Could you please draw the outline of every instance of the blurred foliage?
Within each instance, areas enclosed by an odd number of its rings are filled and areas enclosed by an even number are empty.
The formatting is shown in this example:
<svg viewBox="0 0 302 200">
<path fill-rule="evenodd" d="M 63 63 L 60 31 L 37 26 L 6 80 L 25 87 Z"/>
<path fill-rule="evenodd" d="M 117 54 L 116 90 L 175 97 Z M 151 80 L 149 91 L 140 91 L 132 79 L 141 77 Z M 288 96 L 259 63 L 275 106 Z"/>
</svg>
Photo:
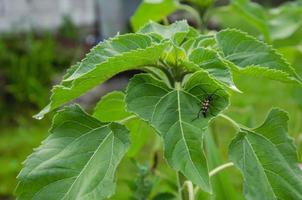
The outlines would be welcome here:
<svg viewBox="0 0 302 200">
<path fill-rule="evenodd" d="M 77 38 L 76 29 L 72 26 L 70 21 L 66 21 L 64 26 L 60 28 L 64 34 L 62 35 L 54 36 L 49 33 L 36 34 L 33 32 L 29 32 L 25 34 L 5 34 L 0 39 L 0 87 L 2 88 L 0 92 L 0 115 L 5 117 L 0 120 L 3 123 L 11 120 L 15 117 L 16 113 L 20 114 L 39 109 L 46 105 L 49 95 L 49 89 L 54 83 L 57 74 L 62 72 L 66 67 L 70 65 L 77 55 L 78 47 L 77 41 L 69 42 Z"/>
<path fill-rule="evenodd" d="M 302 24 L 302 2 L 297 1 L 289 2 L 283 4 L 278 7 L 272 8 L 266 8 L 259 4 L 248 0 L 231 0 L 230 4 L 226 6 L 218 7 L 211 10 L 211 15 L 214 21 L 219 24 L 220 28 L 238 28 L 259 37 L 264 39 L 266 42 L 271 43 L 278 40 L 283 40 L 290 37 L 301 28 Z"/>
<path fill-rule="evenodd" d="M 178 4 L 176 1 L 172 0 L 164 0 L 160 1 L 154 0 L 144 0 L 139 6 L 134 15 L 132 16 L 131 21 L 132 26 L 134 31 L 137 31 L 141 26 L 145 24 L 150 20 L 156 21 L 160 21 L 177 10 Z"/>
<path fill-rule="evenodd" d="M 62 37 L 70 39 L 76 41 L 79 39 L 79 31 L 78 31 L 76 26 L 75 25 L 72 21 L 70 17 L 71 16 L 64 16 L 63 19 L 63 25 L 60 27 L 58 32 L 59 32 Z"/>
<path fill-rule="evenodd" d="M 65 18 L 63 25 L 59 28 L 58 33 L 42 32 L 36 32 L 32 31 L 25 33 L 5 33 L 0 36 L 0 124 L 1 125 L 0 132 L 0 199 L 11 199 L 16 183 L 16 177 L 21 168 L 22 162 L 29 155 L 33 148 L 38 146 L 42 140 L 46 137 L 48 128 L 50 123 L 50 118 L 43 121 L 31 120 L 31 116 L 48 103 L 49 95 L 49 89 L 55 83 L 67 66 L 70 66 L 73 60 L 78 60 L 84 50 L 80 44 L 79 33 L 77 29 L 68 18 Z"/>
<path fill-rule="evenodd" d="M 13 99 L 14 103 L 19 104 L 30 102 L 41 107 L 44 104 L 48 94 L 47 89 L 44 87 L 51 83 L 52 77 L 55 71 L 54 67 L 57 63 L 55 49 L 55 44 L 51 37 L 49 36 L 40 40 L 36 40 L 33 35 L 29 34 L 22 38 L 17 38 L 17 36 L 8 38 L 3 38 L 0 44 L 1 66 L 2 74 L 5 84 L 4 88 L 6 93 Z"/>
<path fill-rule="evenodd" d="M 166 24 L 169 23 L 169 16 L 177 11 L 184 11 L 189 13 L 193 16 L 196 21 L 196 26 L 199 27 L 203 24 L 201 18 L 208 7 L 212 5 L 214 1 L 212 0 L 143 0 L 131 18 L 131 24 L 134 31 L 136 31 L 151 20 L 154 21 L 159 22 L 161 21 Z"/>
<path fill-rule="evenodd" d="M 1 128 L 1 132 L 0 134 L 1 138 L 0 143 L 0 181 L 0 199 L 12 196 L 15 187 L 17 183 L 16 177 L 22 167 L 22 163 L 25 159 L 32 151 L 33 148 L 38 146 L 42 140 L 46 137 L 47 133 L 47 128 L 45 128 L 49 126 L 49 120 L 43 121 L 28 121 L 28 119 L 19 120 L 20 125 L 17 127 L 13 127 Z"/>
</svg>

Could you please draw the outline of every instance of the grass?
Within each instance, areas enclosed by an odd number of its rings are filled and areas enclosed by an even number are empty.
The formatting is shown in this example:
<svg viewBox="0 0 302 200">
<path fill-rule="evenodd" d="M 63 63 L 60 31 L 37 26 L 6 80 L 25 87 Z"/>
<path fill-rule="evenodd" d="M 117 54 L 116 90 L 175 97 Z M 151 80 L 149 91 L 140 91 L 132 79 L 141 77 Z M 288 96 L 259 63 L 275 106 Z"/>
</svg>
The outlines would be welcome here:
<svg viewBox="0 0 302 200">
<path fill-rule="evenodd" d="M 45 121 L 38 121 L 28 120 L 30 121 L 21 122 L 21 124 L 16 127 L 6 127 L 1 129 L 0 136 L 1 137 L 0 144 L 0 193 L 0 199 L 4 197 L 11 196 L 17 183 L 16 177 L 22 167 L 22 163 L 31 152 L 34 147 L 37 147 L 46 136 L 49 128 L 49 122 Z"/>
</svg>

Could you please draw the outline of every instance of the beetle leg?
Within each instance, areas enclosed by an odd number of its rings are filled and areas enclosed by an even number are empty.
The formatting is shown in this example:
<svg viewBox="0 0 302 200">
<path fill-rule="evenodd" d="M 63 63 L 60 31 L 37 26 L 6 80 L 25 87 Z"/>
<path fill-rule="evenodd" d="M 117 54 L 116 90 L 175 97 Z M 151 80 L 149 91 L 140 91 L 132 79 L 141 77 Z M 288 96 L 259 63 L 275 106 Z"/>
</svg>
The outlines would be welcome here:
<svg viewBox="0 0 302 200">
<path fill-rule="evenodd" d="M 200 108 L 199 113 L 198 111 L 197 117 L 192 120 L 191 122 L 192 122 L 199 118 L 201 111 L 202 113 L 203 108 Z"/>
</svg>

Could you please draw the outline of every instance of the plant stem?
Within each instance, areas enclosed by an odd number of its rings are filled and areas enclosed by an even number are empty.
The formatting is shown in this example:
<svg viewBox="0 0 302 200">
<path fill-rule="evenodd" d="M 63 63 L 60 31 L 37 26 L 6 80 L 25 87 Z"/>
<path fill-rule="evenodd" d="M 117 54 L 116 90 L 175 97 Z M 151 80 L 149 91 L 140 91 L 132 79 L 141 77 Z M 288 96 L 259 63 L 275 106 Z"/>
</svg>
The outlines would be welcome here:
<svg viewBox="0 0 302 200">
<path fill-rule="evenodd" d="M 217 115 L 225 119 L 231 123 L 236 130 L 237 131 L 239 132 L 241 128 L 240 125 L 231 118 L 228 116 L 220 113 L 220 114 Z"/>
<path fill-rule="evenodd" d="M 233 162 L 229 162 L 224 164 L 223 164 L 215 168 L 209 172 L 209 176 L 210 178 L 217 174 L 219 172 L 229 167 L 235 166 L 234 165 L 234 163 Z M 195 196 L 200 188 L 198 187 L 197 186 L 194 190 L 194 194 Z"/>
<path fill-rule="evenodd" d="M 181 90 L 181 83 L 179 82 L 175 82 L 175 89 L 177 90 Z"/>
<path fill-rule="evenodd" d="M 218 173 L 219 172 L 229 167 L 234 166 L 234 163 L 233 162 L 230 162 L 226 163 L 217 167 L 209 172 L 209 176 L 211 177 Z"/>
<path fill-rule="evenodd" d="M 178 191 L 180 199 L 181 200 L 194 200 L 194 188 L 192 182 L 188 180 L 187 181 L 184 175 L 183 175 L 179 172 L 177 172 L 177 173 Z"/>
<path fill-rule="evenodd" d="M 185 181 L 185 185 L 187 186 L 188 195 L 188 199 L 190 200 L 194 200 L 195 199 L 194 195 L 195 197 L 194 191 L 194 187 L 191 181 Z"/>
<path fill-rule="evenodd" d="M 119 123 L 123 124 L 128 121 L 136 117 L 135 115 L 130 115 L 130 116 L 121 120 L 117 121 Z"/>
<path fill-rule="evenodd" d="M 169 21 L 167 17 L 164 17 L 162 20 L 164 25 L 169 25 Z"/>
<path fill-rule="evenodd" d="M 185 196 L 183 191 L 183 187 L 181 186 L 183 186 L 183 182 L 181 177 L 181 173 L 179 172 L 177 172 L 177 176 L 178 190 L 179 195 L 180 199 L 180 200 L 184 200 L 185 198 L 184 199 Z"/>
</svg>

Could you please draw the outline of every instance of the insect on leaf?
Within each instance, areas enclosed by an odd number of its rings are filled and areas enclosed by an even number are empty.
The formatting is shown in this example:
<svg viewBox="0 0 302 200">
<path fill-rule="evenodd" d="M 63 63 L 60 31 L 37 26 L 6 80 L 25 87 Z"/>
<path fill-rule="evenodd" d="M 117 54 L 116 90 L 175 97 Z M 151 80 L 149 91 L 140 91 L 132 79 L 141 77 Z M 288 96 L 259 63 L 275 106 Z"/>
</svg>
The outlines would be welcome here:
<svg viewBox="0 0 302 200">
<path fill-rule="evenodd" d="M 157 130 L 164 140 L 165 152 L 165 156 L 169 164 L 176 170 L 184 174 L 187 178 L 207 192 L 211 192 L 211 187 L 209 182 L 207 162 L 202 148 L 202 144 L 204 128 L 208 125 L 208 121 L 216 114 L 228 105 L 228 95 L 216 81 L 210 77 L 206 71 L 200 70 L 189 77 L 182 87 L 179 85 L 174 88 L 170 88 L 163 82 L 154 78 L 148 74 L 136 75 L 130 82 L 126 94 L 126 102 L 128 110 L 135 113 L 142 118 L 146 120 Z M 213 102 L 209 116 L 205 118 L 201 116 L 198 120 L 193 121 L 200 109 L 200 101 L 207 95 L 205 92 L 210 93 L 218 89 L 217 98 Z"/>
</svg>

